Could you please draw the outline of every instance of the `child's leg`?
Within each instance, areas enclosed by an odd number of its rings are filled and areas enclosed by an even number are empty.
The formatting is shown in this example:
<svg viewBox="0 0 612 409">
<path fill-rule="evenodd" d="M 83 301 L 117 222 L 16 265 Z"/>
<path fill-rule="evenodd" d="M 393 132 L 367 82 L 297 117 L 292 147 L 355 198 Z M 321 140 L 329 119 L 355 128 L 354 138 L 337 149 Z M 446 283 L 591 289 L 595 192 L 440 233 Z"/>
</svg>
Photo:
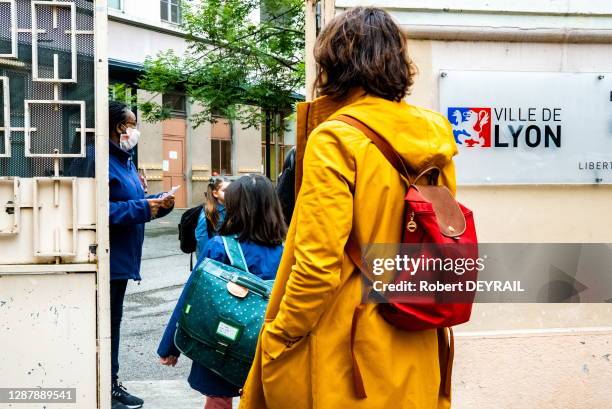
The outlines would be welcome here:
<svg viewBox="0 0 612 409">
<path fill-rule="evenodd" d="M 206 400 L 205 404 L 204 409 L 232 409 L 232 402 L 233 398 L 229 397 L 218 397 L 206 396 Z"/>
</svg>

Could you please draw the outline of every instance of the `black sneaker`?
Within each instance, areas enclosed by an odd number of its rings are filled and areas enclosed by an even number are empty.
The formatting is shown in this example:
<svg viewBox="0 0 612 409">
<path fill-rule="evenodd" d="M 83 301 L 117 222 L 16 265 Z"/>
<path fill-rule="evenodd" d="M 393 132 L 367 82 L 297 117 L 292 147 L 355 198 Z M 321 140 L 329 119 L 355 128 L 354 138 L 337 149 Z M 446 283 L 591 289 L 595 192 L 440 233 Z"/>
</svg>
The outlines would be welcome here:
<svg viewBox="0 0 612 409">
<path fill-rule="evenodd" d="M 122 409 L 126 408 L 133 409 L 138 409 L 142 407 L 144 402 L 143 400 L 128 393 L 125 387 L 120 383 L 114 383 L 112 387 L 112 395 L 113 409 L 115 408 L 115 403 L 119 403 L 125 406 L 118 406 L 116 409 Z"/>
</svg>

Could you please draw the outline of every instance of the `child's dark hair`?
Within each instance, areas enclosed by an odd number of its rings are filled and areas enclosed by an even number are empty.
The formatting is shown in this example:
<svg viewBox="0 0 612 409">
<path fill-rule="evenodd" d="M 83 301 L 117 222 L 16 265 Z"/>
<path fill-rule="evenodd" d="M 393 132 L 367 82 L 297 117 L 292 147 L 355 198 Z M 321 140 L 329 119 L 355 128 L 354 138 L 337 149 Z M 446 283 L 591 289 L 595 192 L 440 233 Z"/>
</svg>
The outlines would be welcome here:
<svg viewBox="0 0 612 409">
<path fill-rule="evenodd" d="M 109 136 L 113 134 L 116 130 L 117 126 L 126 120 L 127 114 L 130 109 L 127 104 L 116 101 L 109 101 Z"/>
<path fill-rule="evenodd" d="M 220 235 L 237 235 L 239 241 L 250 241 L 260 244 L 269 246 L 282 244 L 286 234 L 287 228 L 284 221 L 280 203 L 272 182 L 266 177 L 259 175 L 246 175 L 234 181 L 225 189 L 225 199 L 226 215 L 225 220 L 220 230 Z"/>
<path fill-rule="evenodd" d="M 207 189 L 204 206 L 206 218 L 213 228 L 216 229 L 220 218 L 220 214 L 217 208 L 217 201 L 213 194 L 216 191 L 221 188 L 221 187 L 225 181 L 223 178 L 210 179 Z"/>
</svg>

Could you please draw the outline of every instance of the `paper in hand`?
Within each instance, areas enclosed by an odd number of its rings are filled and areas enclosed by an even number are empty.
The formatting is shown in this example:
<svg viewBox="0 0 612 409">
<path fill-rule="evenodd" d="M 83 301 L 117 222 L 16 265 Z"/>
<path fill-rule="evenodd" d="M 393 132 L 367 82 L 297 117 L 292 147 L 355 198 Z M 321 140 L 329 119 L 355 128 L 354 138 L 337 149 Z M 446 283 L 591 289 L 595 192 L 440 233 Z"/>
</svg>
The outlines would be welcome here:
<svg viewBox="0 0 612 409">
<path fill-rule="evenodd" d="M 162 198 L 165 198 L 169 196 L 175 195 L 177 191 L 178 191 L 181 186 L 179 185 L 177 186 L 173 186 L 171 190 L 167 192 L 162 195 Z"/>
</svg>

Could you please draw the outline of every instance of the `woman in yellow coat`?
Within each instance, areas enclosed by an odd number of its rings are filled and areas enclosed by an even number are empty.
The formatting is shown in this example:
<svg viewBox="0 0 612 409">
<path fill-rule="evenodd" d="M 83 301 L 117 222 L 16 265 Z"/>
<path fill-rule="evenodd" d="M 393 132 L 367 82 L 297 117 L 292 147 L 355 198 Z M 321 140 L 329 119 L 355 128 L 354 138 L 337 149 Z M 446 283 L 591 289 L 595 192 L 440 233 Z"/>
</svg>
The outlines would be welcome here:
<svg viewBox="0 0 612 409">
<path fill-rule="evenodd" d="M 325 97 L 298 109 L 298 128 L 303 134 L 322 121 L 309 135 L 303 158 L 301 184 L 283 255 L 257 349 L 256 358 L 243 391 L 240 409 L 437 409 L 450 407 L 450 400 L 442 387 L 437 330 L 402 331 L 387 323 L 378 312 L 376 304 L 366 304 L 351 339 L 353 316 L 361 301 L 362 280 L 358 268 L 360 245 L 371 243 L 399 243 L 401 239 L 405 187 L 398 173 L 363 132 L 334 118 L 345 113 L 365 123 L 389 143 L 414 173 L 434 164 L 442 170 L 439 181 L 455 192 L 455 178 L 452 158 L 457 152 L 450 124 L 441 114 L 407 104 L 403 101 L 412 83 L 413 70 L 406 49 L 406 38 L 388 14 L 380 9 L 358 7 L 338 16 L 330 22 L 317 40 L 315 55 L 319 67 L 318 90 Z M 365 395 L 358 394 L 355 363 L 359 369 Z"/>
</svg>

